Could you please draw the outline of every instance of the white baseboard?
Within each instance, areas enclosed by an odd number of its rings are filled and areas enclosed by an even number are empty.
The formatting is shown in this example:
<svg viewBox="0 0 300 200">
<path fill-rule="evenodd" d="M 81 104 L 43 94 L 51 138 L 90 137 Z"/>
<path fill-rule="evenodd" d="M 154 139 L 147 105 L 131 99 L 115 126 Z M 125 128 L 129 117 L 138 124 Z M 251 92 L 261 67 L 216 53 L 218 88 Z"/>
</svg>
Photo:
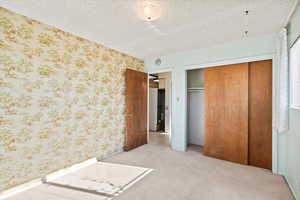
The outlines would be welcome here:
<svg viewBox="0 0 300 200">
<path fill-rule="evenodd" d="M 300 199 L 299 195 L 298 197 L 296 192 L 295 189 L 291 183 L 291 182 L 287 176 L 284 176 L 285 179 L 289 187 L 292 192 L 293 195 L 296 200 L 300 200 Z"/>
<path fill-rule="evenodd" d="M 104 156 L 100 158 L 95 157 L 80 163 L 75 164 L 70 167 L 62 169 L 59 170 L 49 174 L 42 178 L 36 179 L 20 185 L 4 191 L 0 193 L 0 200 L 2 200 L 9 197 L 17 194 L 18 193 L 23 192 L 30 189 L 35 187 L 45 182 L 54 180 L 55 179 L 80 169 L 88 166 L 104 159 L 112 156 L 119 153 L 123 152 L 123 148 L 118 150 L 110 154 Z"/>
<path fill-rule="evenodd" d="M 59 170 L 53 173 L 49 174 L 42 179 L 42 182 L 48 182 L 53 180 L 70 173 L 76 171 L 80 169 L 88 166 L 97 162 L 97 160 L 96 158 L 92 158 L 90 159 L 77 164 L 73 165 L 70 167 Z"/>
<path fill-rule="evenodd" d="M 4 191 L 0 193 L 0 199 L 3 200 L 4 200 L 4 199 L 17 194 L 18 193 L 23 192 L 30 189 L 35 187 L 41 184 L 42 184 L 42 180 L 40 179 L 37 179 L 33 180 L 29 182 L 23 184 L 12 188 Z"/>
</svg>

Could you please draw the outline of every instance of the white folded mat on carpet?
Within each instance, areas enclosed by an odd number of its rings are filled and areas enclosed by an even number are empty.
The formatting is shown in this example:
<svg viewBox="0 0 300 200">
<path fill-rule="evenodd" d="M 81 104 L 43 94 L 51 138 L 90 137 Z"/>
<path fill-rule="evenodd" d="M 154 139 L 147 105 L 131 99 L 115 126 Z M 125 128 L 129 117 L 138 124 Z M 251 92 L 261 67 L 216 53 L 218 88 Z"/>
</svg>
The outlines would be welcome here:
<svg viewBox="0 0 300 200">
<path fill-rule="evenodd" d="M 146 175 L 152 171 L 152 169 L 116 164 L 102 162 L 98 162 L 88 166 L 67 174 L 55 179 L 22 192 L 16 194 L 4 199 L 8 200 L 81 200 L 86 199 L 91 200 L 111 200 L 113 197 L 118 195 L 141 179 Z"/>
<path fill-rule="evenodd" d="M 64 187 L 68 187 L 72 189 L 80 189 L 101 194 L 110 196 L 117 195 L 125 188 L 144 176 L 151 171 L 151 169 L 125 165 L 108 163 L 102 162 L 98 162 L 74 172 L 68 174 L 51 181 L 47 184 L 54 185 Z"/>
</svg>

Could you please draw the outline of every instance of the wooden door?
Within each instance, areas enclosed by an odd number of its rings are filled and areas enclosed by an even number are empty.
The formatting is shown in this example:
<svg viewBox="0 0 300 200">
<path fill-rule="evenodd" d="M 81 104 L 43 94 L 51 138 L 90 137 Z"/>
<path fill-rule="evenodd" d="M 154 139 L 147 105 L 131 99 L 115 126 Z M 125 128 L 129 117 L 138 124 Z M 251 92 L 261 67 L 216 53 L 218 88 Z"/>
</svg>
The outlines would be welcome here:
<svg viewBox="0 0 300 200">
<path fill-rule="evenodd" d="M 205 134 L 204 155 L 243 164 L 248 164 L 248 63 L 243 64 L 228 65 L 220 67 L 213 67 L 204 69 L 205 81 Z"/>
<path fill-rule="evenodd" d="M 130 150 L 147 143 L 147 111 L 148 75 L 145 73 L 129 69 L 126 69 L 125 75 L 126 93 L 125 91 L 126 105 L 126 122 L 125 141 L 124 150 L 126 151 Z"/>
<path fill-rule="evenodd" d="M 249 126 L 249 165 L 251 165 L 263 168 L 272 169 L 272 60 L 267 60 L 265 61 L 251 62 L 249 65 Z"/>
</svg>

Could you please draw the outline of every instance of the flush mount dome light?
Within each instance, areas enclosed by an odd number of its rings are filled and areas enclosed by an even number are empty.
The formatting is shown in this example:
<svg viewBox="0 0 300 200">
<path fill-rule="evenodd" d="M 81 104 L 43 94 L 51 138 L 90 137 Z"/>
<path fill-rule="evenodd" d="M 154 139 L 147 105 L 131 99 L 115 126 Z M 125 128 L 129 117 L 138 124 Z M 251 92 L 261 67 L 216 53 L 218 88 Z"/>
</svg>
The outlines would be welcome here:
<svg viewBox="0 0 300 200">
<path fill-rule="evenodd" d="M 140 4 L 138 11 L 140 18 L 145 21 L 153 21 L 158 19 L 161 15 L 162 10 L 160 6 L 157 2 L 145 1 Z"/>
</svg>

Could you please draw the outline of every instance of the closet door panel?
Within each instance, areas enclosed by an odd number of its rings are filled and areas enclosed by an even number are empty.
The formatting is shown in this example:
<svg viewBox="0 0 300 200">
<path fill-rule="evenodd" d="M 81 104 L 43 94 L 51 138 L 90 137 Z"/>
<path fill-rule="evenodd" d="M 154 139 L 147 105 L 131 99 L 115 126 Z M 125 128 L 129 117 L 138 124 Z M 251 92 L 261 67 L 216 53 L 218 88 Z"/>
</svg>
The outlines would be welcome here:
<svg viewBox="0 0 300 200">
<path fill-rule="evenodd" d="M 263 168 L 272 169 L 272 62 L 270 59 L 265 61 L 251 62 L 249 70 L 250 70 L 249 77 L 249 165 L 251 165 Z"/>
<path fill-rule="evenodd" d="M 208 68 L 204 70 L 205 76 L 205 110 L 206 114 L 205 121 L 205 134 L 204 155 L 243 164 L 248 164 L 248 63 L 239 64 Z"/>
</svg>

